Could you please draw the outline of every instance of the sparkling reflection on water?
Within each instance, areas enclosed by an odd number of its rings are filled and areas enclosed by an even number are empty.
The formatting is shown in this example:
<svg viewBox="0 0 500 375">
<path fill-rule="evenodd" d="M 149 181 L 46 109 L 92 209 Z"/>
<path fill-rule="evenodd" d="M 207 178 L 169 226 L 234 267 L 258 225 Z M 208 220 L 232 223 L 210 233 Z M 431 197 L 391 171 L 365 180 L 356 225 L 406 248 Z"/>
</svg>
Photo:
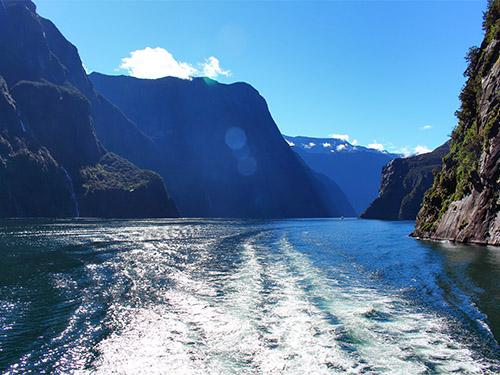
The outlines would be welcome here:
<svg viewBox="0 0 500 375">
<path fill-rule="evenodd" d="M 399 373 L 403 374 L 462 373 L 494 373 L 498 371 L 500 320 L 500 250 L 486 247 L 469 247 L 421 242 L 406 237 L 413 224 L 357 220 L 292 220 L 270 221 L 229 220 L 185 220 L 102 221 L 33 221 L 13 220 L 0 222 L 0 373 L 49 372 L 57 373 L 148 374 L 286 374 Z"/>
</svg>

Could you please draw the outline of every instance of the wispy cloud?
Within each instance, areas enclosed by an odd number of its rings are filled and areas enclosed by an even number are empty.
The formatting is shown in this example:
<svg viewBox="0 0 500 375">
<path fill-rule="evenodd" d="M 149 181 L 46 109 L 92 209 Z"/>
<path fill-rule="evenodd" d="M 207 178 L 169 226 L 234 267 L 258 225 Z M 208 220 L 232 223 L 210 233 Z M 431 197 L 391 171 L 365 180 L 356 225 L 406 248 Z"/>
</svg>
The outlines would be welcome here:
<svg viewBox="0 0 500 375">
<path fill-rule="evenodd" d="M 201 75 L 211 78 L 215 78 L 219 75 L 230 76 L 231 72 L 228 70 L 223 70 L 220 68 L 220 64 L 218 59 L 212 56 L 207 59 L 206 58 L 205 63 L 198 64 L 201 66 Z"/>
<path fill-rule="evenodd" d="M 431 129 L 433 127 L 430 125 L 426 125 L 424 126 L 419 128 L 419 130 L 423 130 L 423 131 Z"/>
<path fill-rule="evenodd" d="M 406 146 L 400 149 L 398 153 L 402 154 L 405 157 L 409 157 L 426 153 L 433 151 L 426 146 L 424 145 L 418 145 L 415 147 Z"/>
<path fill-rule="evenodd" d="M 321 145 L 325 148 L 331 148 L 331 143 L 326 142 Z"/>
<path fill-rule="evenodd" d="M 340 144 L 342 145 L 338 145 L 336 148 L 337 151 L 341 151 L 347 148 L 348 147 L 344 144 Z"/>
<path fill-rule="evenodd" d="M 330 134 L 329 136 L 330 138 L 339 139 L 344 141 L 349 142 L 349 135 L 345 134 Z"/>
<path fill-rule="evenodd" d="M 418 155 L 431 152 L 433 150 L 430 150 L 427 146 L 423 145 L 417 145 L 414 149 L 415 153 Z"/>
<path fill-rule="evenodd" d="M 206 76 L 210 78 L 215 78 L 219 75 L 229 76 L 232 73 L 228 70 L 223 70 L 218 59 L 212 56 L 206 59 L 204 63 L 198 63 L 196 68 L 191 64 L 185 62 L 177 61 L 170 52 L 160 47 L 153 48 L 147 47 L 144 49 L 130 52 L 130 57 L 123 58 L 119 68 L 125 70 L 132 76 L 139 78 L 155 79 L 167 76 L 172 76 L 184 79 L 188 79 L 193 76 Z"/>
<path fill-rule="evenodd" d="M 366 147 L 373 149 L 377 149 L 376 150 L 382 151 L 384 150 L 384 146 L 380 143 L 376 143 L 378 142 L 375 140 L 372 141 L 374 142 L 370 144 Z"/>
</svg>

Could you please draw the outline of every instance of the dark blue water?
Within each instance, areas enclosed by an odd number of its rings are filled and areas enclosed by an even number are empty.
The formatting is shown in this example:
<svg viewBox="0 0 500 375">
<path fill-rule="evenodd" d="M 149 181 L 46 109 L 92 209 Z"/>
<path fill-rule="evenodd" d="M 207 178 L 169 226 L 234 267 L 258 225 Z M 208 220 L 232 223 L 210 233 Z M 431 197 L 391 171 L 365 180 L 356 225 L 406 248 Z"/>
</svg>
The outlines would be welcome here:
<svg viewBox="0 0 500 375">
<path fill-rule="evenodd" d="M 306 374 L 365 373 L 374 374 L 495 373 L 499 372 L 500 304 L 500 249 L 425 242 L 406 237 L 413 229 L 413 223 L 354 220 L 290 220 L 272 221 L 183 219 L 179 220 L 107 221 L 57 221 L 11 220 L 0 223 L 0 373 L 7 373 L 232 374 Z"/>
</svg>

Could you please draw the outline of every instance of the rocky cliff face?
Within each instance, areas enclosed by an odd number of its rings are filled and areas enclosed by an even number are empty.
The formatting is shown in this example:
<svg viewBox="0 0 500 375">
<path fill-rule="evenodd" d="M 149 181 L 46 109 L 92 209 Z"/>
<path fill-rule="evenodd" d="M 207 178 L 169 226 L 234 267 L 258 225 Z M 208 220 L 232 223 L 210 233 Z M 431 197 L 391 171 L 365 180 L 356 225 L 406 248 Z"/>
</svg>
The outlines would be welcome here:
<svg viewBox="0 0 500 375">
<path fill-rule="evenodd" d="M 71 217 L 77 214 L 70 187 L 67 182 L 63 171 L 47 149 L 38 142 L 27 130 L 18 113 L 18 108 L 8 89 L 4 80 L 0 76 L 0 217 L 38 217 L 42 216 L 55 217 Z"/>
<path fill-rule="evenodd" d="M 92 73 L 90 77 L 96 88 L 112 102 L 122 109 L 126 116 L 136 123 L 140 130 L 147 134 L 161 151 L 161 172 L 182 214 L 186 216 L 223 217 L 319 217 L 348 215 L 344 211 L 343 196 L 339 195 L 331 200 L 332 189 L 327 188 L 315 175 L 291 150 L 282 137 L 269 112 L 266 102 L 253 87 L 243 82 L 227 85 L 205 78 L 186 80 L 170 77 L 154 80 L 146 80 L 123 76 L 115 77 Z"/>
<path fill-rule="evenodd" d="M 382 177 L 379 191 L 379 195 L 359 217 L 369 219 L 392 220 L 415 220 L 417 214 L 420 209 L 425 192 L 433 185 L 434 178 L 434 174 L 441 170 L 442 166 L 442 158 L 450 151 L 448 142 L 429 153 L 407 158 L 398 158 L 393 160 L 382 168 Z"/>
<path fill-rule="evenodd" d="M 442 172 L 437 175 L 432 188 L 426 193 L 422 208 L 418 215 L 415 231 L 412 235 L 420 238 L 448 239 L 453 241 L 500 245 L 500 202 L 499 198 L 500 154 L 500 1 L 496 0 L 489 3 L 484 22 L 485 38 L 480 48 L 471 48 L 468 56 L 469 66 L 465 74 L 469 77 L 460 97 L 462 104 L 457 114 L 459 124 L 452 134 L 450 152 L 445 158 Z"/>
<path fill-rule="evenodd" d="M 110 154 L 96 137 L 94 116 L 104 119 L 116 118 L 113 127 L 120 127 L 120 135 L 115 142 L 124 137 L 139 139 L 134 145 L 141 147 L 141 140 L 149 141 L 119 110 L 97 94 L 87 77 L 75 47 L 67 42 L 51 22 L 38 16 L 31 1 L 0 1 L 0 73 L 5 79 L 2 84 L 0 107 L 0 126 L 2 130 L 2 146 L 0 151 L 4 177 L 0 183 L 0 188 L 5 192 L 0 199 L 0 216 L 34 216 L 63 217 L 80 216 L 123 217 L 178 216 L 178 211 L 168 196 L 160 177 L 152 172 L 142 171 L 117 155 Z M 103 115 L 102 107 L 112 115 Z"/>
<path fill-rule="evenodd" d="M 29 0 L 8 1 L 0 0 L 2 4 L 0 8 L 0 49 L 11 53 L 3 53 L 0 57 L 0 71 L 10 87 L 21 80 L 34 81 L 45 80 L 58 85 L 71 86 L 81 92 L 91 103 L 91 113 L 96 135 L 107 149 L 124 157 L 143 168 L 157 169 L 158 151 L 151 139 L 138 129 L 134 123 L 125 117 L 121 111 L 95 91 L 84 69 L 76 47 L 66 40 L 52 22 L 37 15 L 35 9 L 35 5 Z"/>
</svg>

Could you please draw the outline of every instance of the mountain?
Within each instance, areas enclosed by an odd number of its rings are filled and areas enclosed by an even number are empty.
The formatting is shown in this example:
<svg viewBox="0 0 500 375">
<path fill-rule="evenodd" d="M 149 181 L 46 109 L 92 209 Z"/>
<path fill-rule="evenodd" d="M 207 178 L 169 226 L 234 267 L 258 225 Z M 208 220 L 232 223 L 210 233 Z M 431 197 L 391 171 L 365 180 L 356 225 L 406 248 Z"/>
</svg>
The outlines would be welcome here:
<svg viewBox="0 0 500 375">
<path fill-rule="evenodd" d="M 112 128 L 118 126 L 126 135 L 128 130 L 117 121 L 112 124 L 104 124 L 103 105 L 118 118 L 120 113 L 123 122 L 134 128 L 138 140 L 147 139 L 118 109 L 103 99 L 96 93 L 86 75 L 76 49 L 60 33 L 52 23 L 36 14 L 36 6 L 30 1 L 0 1 L 0 72 L 1 78 L 0 138 L 0 174 L 2 178 L 0 185 L 0 216 L 68 217 L 77 216 L 122 217 L 159 217 L 178 216 L 177 208 L 168 195 L 162 179 L 158 174 L 140 169 L 123 158 L 109 151 L 96 136 L 95 118 L 102 120 L 100 128 Z M 154 149 L 151 140 L 145 149 Z"/>
<path fill-rule="evenodd" d="M 283 136 L 296 153 L 314 170 L 324 174 L 334 180 L 345 194 L 355 211 L 355 216 L 361 214 L 378 195 L 378 188 L 380 183 L 382 167 L 393 159 L 401 155 L 398 155 L 354 145 L 342 139 L 330 138 L 316 138 L 299 136 L 295 137 Z"/>
<path fill-rule="evenodd" d="M 0 77 L 0 217 L 21 217 L 58 216 L 67 217 L 76 215 L 75 205 L 72 199 L 71 189 L 65 178 L 64 173 L 52 156 L 49 151 L 32 137 L 25 136 L 26 129 L 19 117 L 16 104 L 9 91 L 4 79 Z"/>
<path fill-rule="evenodd" d="M 442 166 L 442 159 L 449 151 L 449 142 L 447 142 L 432 152 L 406 158 L 398 158 L 393 160 L 383 167 L 379 195 L 361 215 L 360 217 L 366 219 L 395 220 L 415 220 L 423 199 L 425 193 L 433 184 L 434 178 L 434 174 L 441 170 Z"/>
<path fill-rule="evenodd" d="M 69 42 L 65 38 L 50 20 L 45 19 L 36 14 L 36 7 L 31 1 L 21 0 L 11 1 L 1 0 L 0 13 L 2 38 L 0 42 L 3 51 L 12 51 L 2 55 L 0 61 L 0 72 L 10 86 L 22 80 L 34 81 L 45 80 L 58 85 L 69 86 L 75 88 L 91 102 L 91 114 L 96 135 L 108 150 L 120 155 L 142 168 L 157 169 L 156 162 L 160 156 L 151 139 L 139 130 L 133 122 L 126 118 L 120 110 L 95 90 L 84 69 L 76 47 Z"/>
<path fill-rule="evenodd" d="M 157 171 L 161 173 L 182 214 L 186 216 L 217 217 L 252 217 L 256 218 L 345 216 L 352 213 L 343 195 L 334 193 L 333 181 L 328 180 L 329 188 L 316 176 L 289 147 L 282 137 L 270 114 L 264 98 L 252 87 L 246 83 L 222 84 L 207 78 L 195 78 L 188 80 L 170 77 L 153 80 L 121 76 L 109 76 L 93 72 L 90 77 L 96 89 L 124 112 L 154 143 L 161 153 L 160 165 Z"/>
<path fill-rule="evenodd" d="M 468 79 L 460 95 L 461 107 L 457 114 L 459 122 L 451 137 L 450 152 L 443 160 L 443 170 L 435 177 L 433 186 L 425 195 L 422 208 L 418 215 L 415 230 L 412 235 L 420 238 L 445 239 L 460 242 L 500 245 L 500 220 L 499 216 L 500 206 L 500 187 L 499 183 L 500 173 L 500 25 L 500 0 L 490 1 L 484 17 L 485 36 L 480 48 L 475 47 L 471 48 L 467 57 L 469 64 L 465 74 Z"/>
</svg>

